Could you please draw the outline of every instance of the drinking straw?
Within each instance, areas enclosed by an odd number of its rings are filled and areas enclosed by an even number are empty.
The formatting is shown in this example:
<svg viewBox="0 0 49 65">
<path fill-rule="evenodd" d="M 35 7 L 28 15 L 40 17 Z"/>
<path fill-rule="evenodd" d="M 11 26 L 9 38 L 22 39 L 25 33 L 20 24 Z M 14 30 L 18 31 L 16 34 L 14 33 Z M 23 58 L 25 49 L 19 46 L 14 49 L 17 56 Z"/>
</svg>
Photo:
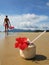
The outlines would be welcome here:
<svg viewBox="0 0 49 65">
<path fill-rule="evenodd" d="M 33 40 L 31 43 L 33 43 L 40 37 L 46 32 L 46 30 L 40 34 L 34 39 Z"/>
</svg>

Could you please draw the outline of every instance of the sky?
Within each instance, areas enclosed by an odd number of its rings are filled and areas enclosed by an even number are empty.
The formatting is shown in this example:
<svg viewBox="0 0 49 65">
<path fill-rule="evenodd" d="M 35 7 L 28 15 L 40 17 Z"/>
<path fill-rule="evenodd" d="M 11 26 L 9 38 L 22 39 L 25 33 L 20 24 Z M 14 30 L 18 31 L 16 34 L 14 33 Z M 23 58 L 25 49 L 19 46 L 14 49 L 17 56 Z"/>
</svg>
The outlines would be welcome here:
<svg viewBox="0 0 49 65">
<path fill-rule="evenodd" d="M 21 28 L 30 29 L 34 29 L 38 27 L 41 29 L 45 28 L 44 27 L 49 29 L 49 0 L 0 0 L 0 30 L 4 30 L 3 22 L 6 14 L 7 16 L 8 14 L 8 18 L 9 18 L 12 25 L 16 28 Z"/>
</svg>

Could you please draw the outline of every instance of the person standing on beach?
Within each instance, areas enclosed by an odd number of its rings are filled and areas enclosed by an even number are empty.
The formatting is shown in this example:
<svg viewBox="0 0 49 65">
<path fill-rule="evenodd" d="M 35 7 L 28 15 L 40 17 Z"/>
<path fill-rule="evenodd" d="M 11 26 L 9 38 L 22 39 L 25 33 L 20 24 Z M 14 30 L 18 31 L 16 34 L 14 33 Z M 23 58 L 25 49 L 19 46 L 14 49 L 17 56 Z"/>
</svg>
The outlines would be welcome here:
<svg viewBox="0 0 49 65">
<path fill-rule="evenodd" d="M 4 22 L 5 32 L 8 32 L 9 24 L 10 24 L 11 26 L 10 21 L 7 15 L 6 16 L 4 20 Z"/>
</svg>

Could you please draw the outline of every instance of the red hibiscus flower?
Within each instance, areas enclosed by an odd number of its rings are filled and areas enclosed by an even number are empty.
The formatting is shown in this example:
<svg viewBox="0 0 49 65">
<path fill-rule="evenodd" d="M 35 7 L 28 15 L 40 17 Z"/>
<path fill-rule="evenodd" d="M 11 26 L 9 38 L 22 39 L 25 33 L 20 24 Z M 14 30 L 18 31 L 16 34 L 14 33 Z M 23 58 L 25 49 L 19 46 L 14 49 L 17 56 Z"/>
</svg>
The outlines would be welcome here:
<svg viewBox="0 0 49 65">
<path fill-rule="evenodd" d="M 23 50 L 28 47 L 28 43 L 27 38 L 23 37 L 24 38 L 18 37 L 20 38 L 16 38 L 15 48 L 19 48 L 19 49 Z"/>
</svg>

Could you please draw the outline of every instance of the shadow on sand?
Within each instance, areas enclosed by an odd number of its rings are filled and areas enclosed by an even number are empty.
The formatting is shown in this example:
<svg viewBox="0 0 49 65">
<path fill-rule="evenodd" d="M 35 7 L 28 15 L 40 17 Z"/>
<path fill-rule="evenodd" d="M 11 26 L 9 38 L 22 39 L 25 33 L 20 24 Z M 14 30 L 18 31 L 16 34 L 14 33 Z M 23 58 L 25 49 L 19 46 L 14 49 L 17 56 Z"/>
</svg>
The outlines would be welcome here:
<svg viewBox="0 0 49 65">
<path fill-rule="evenodd" d="M 42 61 L 47 59 L 47 57 L 43 55 L 36 55 L 35 57 L 30 59 L 25 59 L 27 60 L 38 61 Z"/>
<path fill-rule="evenodd" d="M 34 61 L 39 61 L 46 60 L 48 58 L 46 56 L 42 55 L 37 55 L 33 58 L 31 59 Z"/>
</svg>

